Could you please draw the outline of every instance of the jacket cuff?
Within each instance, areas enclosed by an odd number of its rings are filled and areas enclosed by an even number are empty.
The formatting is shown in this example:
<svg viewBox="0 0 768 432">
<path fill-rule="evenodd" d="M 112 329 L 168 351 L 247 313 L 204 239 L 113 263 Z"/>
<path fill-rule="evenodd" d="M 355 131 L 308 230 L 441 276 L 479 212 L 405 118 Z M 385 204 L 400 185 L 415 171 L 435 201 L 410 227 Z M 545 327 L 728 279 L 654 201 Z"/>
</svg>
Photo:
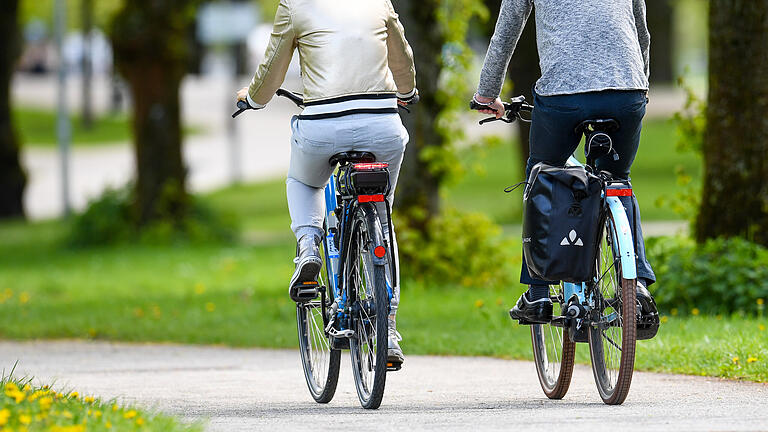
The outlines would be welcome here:
<svg viewBox="0 0 768 432">
<path fill-rule="evenodd" d="M 405 94 L 398 92 L 396 93 L 396 97 L 399 99 L 409 99 L 413 97 L 416 93 L 417 90 L 414 86 L 413 90 L 406 94 Z"/>
<path fill-rule="evenodd" d="M 255 103 L 257 102 L 254 102 L 249 93 L 247 96 L 247 102 L 253 110 L 254 109 L 261 109 L 265 107 L 266 105 Z"/>
</svg>

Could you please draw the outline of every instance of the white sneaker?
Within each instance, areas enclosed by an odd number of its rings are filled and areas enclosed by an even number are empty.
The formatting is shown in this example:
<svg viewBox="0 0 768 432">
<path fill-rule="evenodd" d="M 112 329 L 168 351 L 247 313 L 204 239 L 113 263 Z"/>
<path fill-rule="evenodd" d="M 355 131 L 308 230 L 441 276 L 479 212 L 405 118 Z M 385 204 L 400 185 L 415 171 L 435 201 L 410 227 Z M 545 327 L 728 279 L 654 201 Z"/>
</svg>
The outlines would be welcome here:
<svg viewBox="0 0 768 432">
<path fill-rule="evenodd" d="M 393 371 L 399 370 L 404 362 L 405 357 L 399 343 L 402 339 L 402 337 L 396 329 L 396 324 L 395 319 L 390 317 L 389 319 L 388 338 L 388 353 L 387 364 L 388 370 Z"/>
</svg>

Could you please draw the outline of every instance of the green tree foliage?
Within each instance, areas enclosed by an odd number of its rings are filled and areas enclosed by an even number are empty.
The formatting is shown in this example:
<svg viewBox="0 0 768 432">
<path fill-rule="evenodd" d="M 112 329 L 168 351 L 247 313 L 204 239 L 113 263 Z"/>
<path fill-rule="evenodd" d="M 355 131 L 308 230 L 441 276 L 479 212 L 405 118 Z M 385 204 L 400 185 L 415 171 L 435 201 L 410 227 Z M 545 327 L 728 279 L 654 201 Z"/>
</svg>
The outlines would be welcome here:
<svg viewBox="0 0 768 432">
<path fill-rule="evenodd" d="M 768 139 L 768 45 L 768 3 L 763 1 L 741 0 L 711 0 L 710 5 L 710 37 L 709 90 L 706 121 L 707 127 L 703 143 L 704 179 L 701 204 L 696 227 L 697 241 L 703 242 L 710 238 L 741 236 L 763 245 L 768 245 Z"/>
<path fill-rule="evenodd" d="M 23 194 L 26 182 L 26 176 L 20 164 L 19 151 L 19 145 L 11 116 L 10 95 L 10 84 L 16 62 L 20 52 L 21 44 L 19 30 L 18 0 L 3 0 L 0 6 L 0 218 L 19 217 L 24 217 L 23 202 Z"/>
</svg>

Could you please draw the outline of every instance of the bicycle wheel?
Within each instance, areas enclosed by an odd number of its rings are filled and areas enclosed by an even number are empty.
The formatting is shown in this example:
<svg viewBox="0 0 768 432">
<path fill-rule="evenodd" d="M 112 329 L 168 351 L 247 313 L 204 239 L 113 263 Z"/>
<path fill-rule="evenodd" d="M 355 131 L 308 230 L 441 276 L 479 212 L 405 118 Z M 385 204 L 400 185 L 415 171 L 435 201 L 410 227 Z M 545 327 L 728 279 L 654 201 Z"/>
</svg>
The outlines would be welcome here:
<svg viewBox="0 0 768 432">
<path fill-rule="evenodd" d="M 629 392 L 633 373 L 636 341 L 636 279 L 623 279 L 621 263 L 617 240 L 618 235 L 613 217 L 609 212 L 604 223 L 604 229 L 597 256 L 597 279 L 592 292 L 594 303 L 592 314 L 592 325 L 589 332 L 590 355 L 594 377 L 601 397 L 606 404 L 615 405 L 623 403 Z"/>
<path fill-rule="evenodd" d="M 332 294 L 326 294 L 303 304 L 297 304 L 297 319 L 300 350 L 304 373 L 309 390 L 315 401 L 319 403 L 327 403 L 331 401 L 335 393 L 338 381 L 340 362 L 340 351 L 331 349 L 329 339 L 325 332 L 325 323 L 324 314 L 328 314 L 328 307 L 333 300 Z M 323 264 L 318 279 L 318 285 L 327 289 L 327 293 L 331 291 L 325 255 L 325 248 L 321 246 L 320 251 Z"/>
<path fill-rule="evenodd" d="M 570 340 L 567 328 L 562 320 L 554 320 L 550 324 L 531 324 L 531 333 L 534 359 L 540 384 L 546 396 L 551 399 L 562 399 L 568 391 L 573 371 L 575 352 L 575 343 Z M 566 300 L 564 298 L 562 285 L 550 285 L 550 296 L 553 302 L 553 317 L 562 316 Z"/>
<path fill-rule="evenodd" d="M 351 310 L 353 329 L 355 333 L 350 342 L 351 361 L 357 392 L 361 405 L 367 409 L 375 409 L 380 406 L 383 396 L 386 378 L 387 360 L 387 330 L 388 298 L 386 288 L 384 264 L 376 264 L 377 260 L 374 255 L 374 248 L 384 244 L 379 220 L 373 205 L 364 205 L 357 211 L 353 221 L 345 271 L 346 288 L 350 299 L 354 299 Z"/>
</svg>

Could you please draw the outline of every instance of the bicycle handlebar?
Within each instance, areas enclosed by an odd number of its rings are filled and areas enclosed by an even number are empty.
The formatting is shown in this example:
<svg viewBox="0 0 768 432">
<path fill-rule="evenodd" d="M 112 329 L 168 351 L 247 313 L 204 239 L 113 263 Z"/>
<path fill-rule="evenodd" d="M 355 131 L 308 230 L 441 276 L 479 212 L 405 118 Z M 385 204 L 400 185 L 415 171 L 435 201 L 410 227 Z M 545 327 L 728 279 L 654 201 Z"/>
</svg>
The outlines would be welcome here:
<svg viewBox="0 0 768 432">
<path fill-rule="evenodd" d="M 303 95 L 298 94 L 282 88 L 279 88 L 276 92 L 277 97 L 278 96 L 284 97 L 290 100 L 300 108 L 304 108 L 304 102 Z M 240 100 L 237 103 L 238 110 L 232 114 L 232 119 L 243 113 L 244 111 L 256 108 L 251 108 L 249 104 L 245 101 Z M 415 104 L 420 100 L 417 93 L 408 104 L 409 106 Z M 408 112 L 411 112 L 404 106 L 398 106 Z"/>
<path fill-rule="evenodd" d="M 530 122 L 530 120 L 520 116 L 520 111 L 532 112 L 534 108 L 533 105 L 527 103 L 523 95 L 510 99 L 510 102 L 504 102 L 503 104 L 505 112 L 503 116 L 499 118 L 493 117 L 487 118 L 480 121 L 479 124 L 483 124 L 495 121 L 502 121 L 506 123 L 512 123 L 518 119 L 525 122 Z M 474 99 L 470 101 L 470 110 L 479 110 L 486 109 L 494 111 L 490 106 L 477 103 Z"/>
</svg>

